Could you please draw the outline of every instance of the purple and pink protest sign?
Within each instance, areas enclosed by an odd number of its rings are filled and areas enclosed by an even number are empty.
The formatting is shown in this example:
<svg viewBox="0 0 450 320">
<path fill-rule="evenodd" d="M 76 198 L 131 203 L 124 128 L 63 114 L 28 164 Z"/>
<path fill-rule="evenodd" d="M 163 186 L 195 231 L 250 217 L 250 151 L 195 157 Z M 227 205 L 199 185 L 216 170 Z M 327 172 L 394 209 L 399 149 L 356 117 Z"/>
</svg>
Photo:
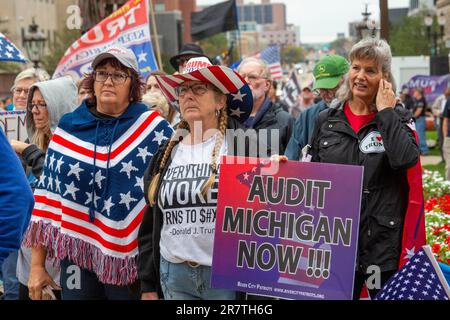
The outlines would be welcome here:
<svg viewBox="0 0 450 320">
<path fill-rule="evenodd" d="M 271 165 L 269 161 L 260 159 L 242 164 L 242 158 L 228 157 L 221 162 L 213 260 L 211 286 L 262 295 L 292 299 L 352 299 L 359 225 L 359 218 L 363 173 L 363 168 L 359 166 L 296 162 L 290 161 L 280 164 L 278 173 L 266 175 L 264 171 Z"/>
</svg>

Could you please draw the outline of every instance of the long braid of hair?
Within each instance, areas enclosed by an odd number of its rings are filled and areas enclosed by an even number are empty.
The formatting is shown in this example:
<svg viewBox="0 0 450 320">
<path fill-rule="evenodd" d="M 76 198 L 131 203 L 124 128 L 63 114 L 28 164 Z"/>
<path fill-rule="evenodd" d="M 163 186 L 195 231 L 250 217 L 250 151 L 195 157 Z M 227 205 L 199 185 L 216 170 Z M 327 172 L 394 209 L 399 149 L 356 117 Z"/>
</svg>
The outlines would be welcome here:
<svg viewBox="0 0 450 320">
<path fill-rule="evenodd" d="M 220 111 L 219 126 L 219 130 L 220 134 L 216 139 L 214 147 L 212 154 L 211 174 L 210 176 L 203 186 L 201 191 L 202 195 L 206 198 L 208 190 L 213 186 L 217 173 L 217 159 L 219 155 L 224 139 L 228 121 L 228 115 L 225 107 Z"/>
<path fill-rule="evenodd" d="M 161 174 L 164 169 L 167 162 L 171 154 L 174 147 L 179 143 L 180 139 L 180 131 L 183 129 L 189 129 L 188 123 L 183 119 L 179 124 L 176 131 L 165 150 L 161 161 L 159 165 L 158 172 L 152 179 L 149 187 L 148 194 L 148 199 L 151 206 L 153 206 L 156 204 L 157 194 L 156 195 L 158 185 L 161 179 Z"/>
</svg>

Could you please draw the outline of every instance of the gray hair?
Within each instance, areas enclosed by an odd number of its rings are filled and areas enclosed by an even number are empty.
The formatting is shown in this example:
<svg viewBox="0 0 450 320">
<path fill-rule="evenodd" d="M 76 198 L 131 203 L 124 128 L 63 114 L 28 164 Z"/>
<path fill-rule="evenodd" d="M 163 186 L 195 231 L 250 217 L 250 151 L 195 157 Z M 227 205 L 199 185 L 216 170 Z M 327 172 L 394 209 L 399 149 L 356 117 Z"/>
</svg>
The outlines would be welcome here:
<svg viewBox="0 0 450 320">
<path fill-rule="evenodd" d="M 20 72 L 16 77 L 14 81 L 14 85 L 13 85 L 12 89 L 14 89 L 19 81 L 26 79 L 33 79 L 37 82 L 41 82 L 45 81 L 50 80 L 50 76 L 49 75 L 45 70 L 36 68 L 29 68 Z"/>
<path fill-rule="evenodd" d="M 360 41 L 353 46 L 349 54 L 350 65 L 355 60 L 372 60 L 376 62 L 378 67 L 381 67 L 382 73 L 387 76 L 387 80 L 392 84 L 393 91 L 396 92 L 396 84 L 391 71 L 392 55 L 390 46 L 385 40 L 368 37 Z M 337 99 L 342 102 L 349 100 L 353 98 L 348 75 L 346 79 L 336 94 Z"/>
<path fill-rule="evenodd" d="M 239 73 L 239 71 L 243 65 L 250 63 L 255 63 L 261 66 L 263 70 L 261 76 L 269 80 L 271 80 L 271 75 L 270 70 L 268 65 L 264 60 L 252 57 L 248 57 L 248 58 L 243 59 L 241 63 L 239 65 L 237 69 Z"/>
</svg>

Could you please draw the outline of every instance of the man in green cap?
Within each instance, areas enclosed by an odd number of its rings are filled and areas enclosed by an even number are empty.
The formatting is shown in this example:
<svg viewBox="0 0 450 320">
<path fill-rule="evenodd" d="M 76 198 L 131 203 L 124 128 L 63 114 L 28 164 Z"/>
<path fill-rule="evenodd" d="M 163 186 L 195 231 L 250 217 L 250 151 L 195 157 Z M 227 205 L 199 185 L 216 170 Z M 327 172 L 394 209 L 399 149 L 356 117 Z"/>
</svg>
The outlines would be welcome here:
<svg viewBox="0 0 450 320">
<path fill-rule="evenodd" d="M 349 69 L 349 65 L 347 60 L 341 56 L 337 55 L 325 55 L 315 66 L 313 72 L 315 79 L 313 90 L 318 91 L 322 100 L 302 112 L 294 124 L 294 130 L 287 147 L 285 153 L 289 160 L 299 160 L 301 156 L 301 150 L 308 144 L 313 132 L 315 121 L 319 113 L 329 107 L 334 99 L 337 91 L 344 82 L 344 77 L 347 73 Z"/>
</svg>

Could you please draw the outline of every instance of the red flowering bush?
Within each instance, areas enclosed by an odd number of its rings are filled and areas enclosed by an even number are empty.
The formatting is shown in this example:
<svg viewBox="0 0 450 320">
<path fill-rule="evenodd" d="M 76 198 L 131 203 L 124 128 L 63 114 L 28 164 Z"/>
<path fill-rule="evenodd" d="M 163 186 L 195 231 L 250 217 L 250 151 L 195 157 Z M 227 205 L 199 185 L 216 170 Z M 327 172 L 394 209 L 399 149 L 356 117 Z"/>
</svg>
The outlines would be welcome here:
<svg viewBox="0 0 450 320">
<path fill-rule="evenodd" d="M 448 189 L 449 182 L 445 181 L 435 172 L 432 173 L 425 171 L 423 178 L 424 183 L 425 205 L 425 212 L 426 226 L 427 242 L 432 248 L 432 250 L 438 261 L 450 264 L 450 193 Z"/>
</svg>

